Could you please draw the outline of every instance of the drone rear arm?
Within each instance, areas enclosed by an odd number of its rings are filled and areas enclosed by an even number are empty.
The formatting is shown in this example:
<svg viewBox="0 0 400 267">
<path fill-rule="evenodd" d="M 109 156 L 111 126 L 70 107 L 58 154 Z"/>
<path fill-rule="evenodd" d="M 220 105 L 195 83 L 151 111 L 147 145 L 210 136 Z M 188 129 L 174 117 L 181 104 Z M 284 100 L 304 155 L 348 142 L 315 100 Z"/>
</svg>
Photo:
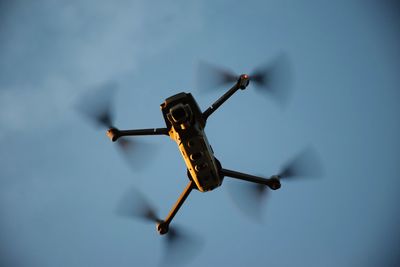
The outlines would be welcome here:
<svg viewBox="0 0 400 267">
<path fill-rule="evenodd" d="M 157 228 L 157 229 L 161 235 L 166 234 L 168 231 L 169 225 L 176 214 L 184 202 L 191 192 L 194 187 L 195 189 L 195 184 L 191 179 L 188 184 L 170 211 L 165 220 L 158 223 Z"/>
<path fill-rule="evenodd" d="M 147 129 L 127 130 L 119 130 L 116 128 L 111 128 L 107 131 L 107 135 L 113 142 L 115 141 L 119 138 L 123 136 L 129 136 L 148 135 L 168 135 L 168 129 L 166 128 L 153 128 Z"/>
<path fill-rule="evenodd" d="M 271 178 L 267 179 L 260 177 L 247 174 L 231 170 L 221 168 L 219 173 L 223 176 L 227 176 L 229 177 L 243 180 L 256 183 L 265 185 L 269 187 L 273 190 L 279 189 L 281 185 L 280 186 L 279 176 L 272 176 Z"/>
<path fill-rule="evenodd" d="M 229 98 L 238 90 L 240 89 L 244 90 L 248 85 L 249 83 L 249 79 L 248 75 L 244 74 L 239 77 L 239 78 L 236 84 L 230 89 L 222 96 L 210 106 L 207 110 L 203 112 L 203 119 L 206 121 L 209 116 L 216 110 Z"/>
</svg>

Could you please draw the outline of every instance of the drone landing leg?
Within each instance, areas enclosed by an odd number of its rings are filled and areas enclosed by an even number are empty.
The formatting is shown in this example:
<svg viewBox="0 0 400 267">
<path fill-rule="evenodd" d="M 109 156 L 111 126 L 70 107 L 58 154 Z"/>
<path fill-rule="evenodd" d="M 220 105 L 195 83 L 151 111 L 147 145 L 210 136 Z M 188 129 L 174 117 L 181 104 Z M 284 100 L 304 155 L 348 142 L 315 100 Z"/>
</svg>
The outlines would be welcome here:
<svg viewBox="0 0 400 267">
<path fill-rule="evenodd" d="M 129 136 L 148 135 L 168 135 L 168 129 L 166 128 L 153 128 L 147 129 L 127 130 L 119 130 L 116 128 L 111 128 L 107 131 L 107 135 L 113 142 L 115 141 L 119 138 L 125 136 Z"/>
<path fill-rule="evenodd" d="M 157 223 L 157 228 L 158 232 L 162 235 L 167 233 L 169 228 L 169 225 L 176 214 L 192 190 L 195 186 L 195 183 L 191 180 L 186 187 L 173 207 L 164 221 L 161 221 L 158 225 Z"/>
<path fill-rule="evenodd" d="M 271 178 L 267 179 L 260 177 L 255 176 L 226 169 L 221 168 L 220 172 L 222 176 L 227 176 L 229 177 L 247 181 L 265 185 L 272 189 L 273 190 L 279 189 L 281 186 L 278 176 L 272 176 Z"/>
<path fill-rule="evenodd" d="M 236 84 L 228 91 L 216 101 L 204 112 L 203 113 L 203 117 L 205 121 L 206 121 L 209 116 L 216 110 L 229 98 L 238 90 L 240 89 L 244 90 L 247 86 L 249 83 L 249 77 L 244 74 L 240 76 L 240 77 Z"/>
</svg>

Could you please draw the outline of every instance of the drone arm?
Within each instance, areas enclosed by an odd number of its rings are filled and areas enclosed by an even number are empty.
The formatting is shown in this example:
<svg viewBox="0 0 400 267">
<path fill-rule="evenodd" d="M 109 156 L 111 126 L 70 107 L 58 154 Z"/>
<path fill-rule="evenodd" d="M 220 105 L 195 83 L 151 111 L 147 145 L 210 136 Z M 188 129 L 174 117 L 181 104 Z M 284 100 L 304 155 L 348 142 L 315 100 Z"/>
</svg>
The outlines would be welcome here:
<svg viewBox="0 0 400 267">
<path fill-rule="evenodd" d="M 107 135 L 113 142 L 115 141 L 119 138 L 123 136 L 129 136 L 148 135 L 168 135 L 168 129 L 166 128 L 153 128 L 147 129 L 127 130 L 119 130 L 116 128 L 111 128 L 107 131 Z"/>
<path fill-rule="evenodd" d="M 194 187 L 195 189 L 195 184 L 191 179 L 190 181 L 170 211 L 165 220 L 160 222 L 157 226 L 157 228 L 160 234 L 164 234 L 168 232 L 169 225 L 180 208 L 184 202 L 191 192 Z"/>
<path fill-rule="evenodd" d="M 244 90 L 248 85 L 249 83 L 249 79 L 248 75 L 244 74 L 239 77 L 239 79 L 235 85 L 231 88 L 222 96 L 210 106 L 207 110 L 203 112 L 203 117 L 205 121 L 206 121 L 209 116 L 216 110 L 229 98 L 238 90 L 240 89 Z"/>
<path fill-rule="evenodd" d="M 281 185 L 280 186 L 279 176 L 272 176 L 271 178 L 267 179 L 260 177 L 247 174 L 231 170 L 221 168 L 219 173 L 223 176 L 227 176 L 229 177 L 247 181 L 251 182 L 265 185 L 269 187 L 274 190 L 279 189 Z"/>
</svg>

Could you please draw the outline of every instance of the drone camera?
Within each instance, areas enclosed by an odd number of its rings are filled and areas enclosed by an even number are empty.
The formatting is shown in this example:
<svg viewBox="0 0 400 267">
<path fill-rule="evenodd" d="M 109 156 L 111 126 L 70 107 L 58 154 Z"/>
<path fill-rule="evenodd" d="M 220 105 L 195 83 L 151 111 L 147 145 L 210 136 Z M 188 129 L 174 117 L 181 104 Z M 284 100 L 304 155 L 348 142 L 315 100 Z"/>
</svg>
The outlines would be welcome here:
<svg viewBox="0 0 400 267">
<path fill-rule="evenodd" d="M 170 113 L 167 115 L 169 120 L 174 123 L 181 124 L 186 122 L 189 121 L 190 117 L 192 113 L 190 108 L 189 105 L 185 104 L 178 104 L 170 109 Z"/>
</svg>

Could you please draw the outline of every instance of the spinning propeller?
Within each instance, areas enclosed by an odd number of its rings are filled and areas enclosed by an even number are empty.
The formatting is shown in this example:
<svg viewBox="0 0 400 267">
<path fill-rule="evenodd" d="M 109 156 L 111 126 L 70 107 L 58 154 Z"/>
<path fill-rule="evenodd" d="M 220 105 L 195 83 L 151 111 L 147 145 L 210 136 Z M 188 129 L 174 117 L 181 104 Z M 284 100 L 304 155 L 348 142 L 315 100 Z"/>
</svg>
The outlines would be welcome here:
<svg viewBox="0 0 400 267">
<path fill-rule="evenodd" d="M 107 129 L 114 128 L 113 99 L 118 86 L 116 83 L 109 82 L 87 92 L 82 96 L 76 105 L 77 111 L 91 121 L 95 127 L 102 129 Z M 137 170 L 144 166 L 153 152 L 152 146 L 146 143 L 136 140 L 121 137 L 116 142 L 120 151 L 130 166 Z"/>
<path fill-rule="evenodd" d="M 228 192 L 236 206 L 247 215 L 257 220 L 261 220 L 261 213 L 264 202 L 263 200 L 269 195 L 270 189 L 265 185 L 241 182 L 229 183 Z M 320 159 L 314 149 L 308 147 L 302 151 L 295 157 L 286 163 L 278 174 L 271 177 L 272 178 L 277 178 L 280 180 L 290 180 L 298 178 L 322 177 L 323 173 L 322 167 Z"/>
<path fill-rule="evenodd" d="M 323 171 L 321 161 L 319 157 L 314 149 L 309 147 L 302 151 L 285 165 L 284 166 L 281 171 L 278 175 L 280 179 L 290 179 L 298 177 L 320 177 L 323 175 Z"/>
<path fill-rule="evenodd" d="M 99 128 L 112 128 L 114 120 L 113 119 L 113 109 L 112 105 L 115 92 L 117 88 L 117 84 L 110 82 L 98 87 L 85 93 L 81 98 L 77 104 L 76 107 L 78 111 L 92 122 Z"/>
<path fill-rule="evenodd" d="M 281 54 L 270 62 L 259 67 L 253 70 L 249 76 L 250 78 L 250 84 L 254 83 L 255 87 L 259 92 L 268 94 L 271 96 L 282 105 L 285 105 L 289 97 L 292 77 L 290 63 L 288 58 L 285 54 Z M 198 76 L 199 82 L 198 86 L 203 89 L 205 87 L 211 90 L 217 87 L 237 82 L 240 76 L 229 69 L 204 62 L 200 62 L 198 69 Z"/>
<path fill-rule="evenodd" d="M 162 261 L 163 264 L 170 264 L 177 265 L 186 262 L 194 257 L 196 253 L 201 247 L 203 243 L 201 239 L 198 237 L 185 231 L 182 227 L 179 227 L 175 225 L 169 227 L 168 233 L 162 236 L 165 242 L 165 252 Z M 138 189 L 133 188 L 125 194 L 121 200 L 117 208 L 117 214 L 124 217 L 139 219 L 152 224 L 152 225 L 161 223 L 162 219 L 158 216 L 155 208 Z"/>
</svg>

